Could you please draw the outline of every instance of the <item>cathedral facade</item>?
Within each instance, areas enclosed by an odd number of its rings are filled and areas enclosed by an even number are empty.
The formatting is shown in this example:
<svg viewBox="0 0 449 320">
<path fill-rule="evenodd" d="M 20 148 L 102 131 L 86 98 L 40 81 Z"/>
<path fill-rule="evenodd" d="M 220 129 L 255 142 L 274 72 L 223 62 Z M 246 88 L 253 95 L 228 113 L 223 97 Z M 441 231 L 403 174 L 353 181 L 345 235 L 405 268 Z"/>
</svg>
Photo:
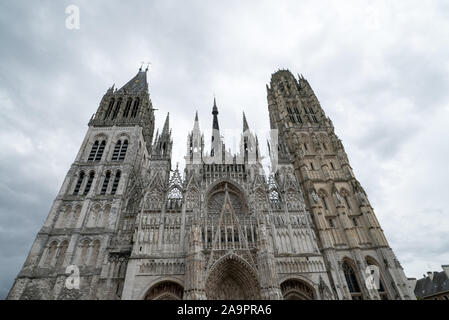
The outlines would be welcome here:
<svg viewBox="0 0 449 320">
<path fill-rule="evenodd" d="M 387 242 L 364 190 L 354 176 L 342 143 L 335 134 L 331 120 L 327 118 L 308 82 L 300 75 L 297 80 L 288 70 L 280 70 L 272 75 L 267 94 L 272 139 L 269 143 L 270 173 L 265 172 L 261 162 L 258 137 L 253 133 L 243 113 L 240 147 L 236 154 L 227 151 L 220 131 L 218 106 L 214 99 L 212 110 L 212 136 L 204 138 L 197 113 L 187 139 L 184 172 L 172 165 L 172 141 L 169 114 L 161 131 L 154 136 L 154 111 L 148 90 L 147 71 L 140 69 L 136 76 L 120 89 L 110 88 L 103 97 L 97 111 L 90 120 L 87 134 L 54 202 L 44 225 L 38 233 L 27 258 L 10 291 L 7 299 L 190 299 L 301 299 L 305 300 L 398 299 L 416 299 L 401 266 Z M 210 139 L 210 149 L 206 150 L 206 139 Z"/>
</svg>

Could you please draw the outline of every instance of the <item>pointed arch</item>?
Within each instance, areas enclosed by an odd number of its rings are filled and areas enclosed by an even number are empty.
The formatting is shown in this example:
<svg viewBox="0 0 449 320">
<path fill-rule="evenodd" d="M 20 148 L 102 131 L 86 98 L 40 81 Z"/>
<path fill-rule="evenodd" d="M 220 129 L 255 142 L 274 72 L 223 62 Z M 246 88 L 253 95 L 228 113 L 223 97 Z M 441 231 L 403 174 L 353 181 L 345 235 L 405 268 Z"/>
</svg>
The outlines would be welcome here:
<svg viewBox="0 0 449 320">
<path fill-rule="evenodd" d="M 48 247 L 45 261 L 44 265 L 48 267 L 53 266 L 54 262 L 54 260 L 58 246 L 58 242 L 55 240 L 51 242 L 50 243 Z"/>
<path fill-rule="evenodd" d="M 342 269 L 344 274 L 348 289 L 350 293 L 353 300 L 363 300 L 363 296 L 361 290 L 361 282 L 360 282 L 357 274 L 356 273 L 356 268 L 354 262 L 348 258 L 344 258 L 342 262 Z"/>
<path fill-rule="evenodd" d="M 77 205 L 73 211 L 73 212 L 70 223 L 70 227 L 72 228 L 76 228 L 80 215 L 82 207 L 81 205 Z"/>
<path fill-rule="evenodd" d="M 76 184 L 75 187 L 73 194 L 76 195 L 78 195 L 79 192 L 83 182 L 85 175 L 84 171 L 81 171 L 78 176 L 78 179 Z"/>
<path fill-rule="evenodd" d="M 123 114 L 123 118 L 128 118 L 130 111 L 132 102 L 132 98 L 128 98 L 127 100 Z"/>
<path fill-rule="evenodd" d="M 312 285 L 301 279 L 295 278 L 290 278 L 285 280 L 281 284 L 281 290 L 284 300 L 312 300 L 316 299 L 316 295 L 315 290 Z"/>
<path fill-rule="evenodd" d="M 182 285 L 174 281 L 167 280 L 163 280 L 155 284 L 147 291 L 145 295 L 144 300 L 182 300 L 184 293 L 184 289 Z"/>
<path fill-rule="evenodd" d="M 222 257 L 211 266 L 209 274 L 208 274 L 205 287 L 207 299 L 214 300 L 247 300 L 260 299 L 261 297 L 260 286 L 257 274 L 251 265 L 241 257 L 233 253 L 231 253 Z"/>
<path fill-rule="evenodd" d="M 99 240 L 95 240 L 91 248 L 90 260 L 88 264 L 92 266 L 96 266 L 100 250 L 101 244 Z"/>
<path fill-rule="evenodd" d="M 64 261 L 66 254 L 66 253 L 68 246 L 68 241 L 66 240 L 64 240 L 60 245 L 58 249 L 58 252 L 56 260 L 56 267 L 61 267 L 64 265 Z"/>
</svg>

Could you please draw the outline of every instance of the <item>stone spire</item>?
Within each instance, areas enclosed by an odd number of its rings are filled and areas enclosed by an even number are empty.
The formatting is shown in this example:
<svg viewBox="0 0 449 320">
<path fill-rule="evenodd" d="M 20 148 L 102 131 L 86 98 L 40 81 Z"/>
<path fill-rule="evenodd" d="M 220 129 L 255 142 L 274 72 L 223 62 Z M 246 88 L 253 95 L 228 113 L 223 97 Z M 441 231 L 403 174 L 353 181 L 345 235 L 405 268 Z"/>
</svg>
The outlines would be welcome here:
<svg viewBox="0 0 449 320">
<path fill-rule="evenodd" d="M 169 113 L 167 113 L 167 115 L 164 125 L 163 130 L 161 135 L 168 134 L 169 132 Z"/>
<path fill-rule="evenodd" d="M 246 118 L 244 111 L 243 113 L 243 132 L 247 132 L 245 131 L 249 130 L 249 128 Z"/>
<path fill-rule="evenodd" d="M 222 146 L 221 144 L 221 140 L 219 128 L 218 117 L 218 110 L 215 97 L 214 98 L 214 103 L 212 112 L 213 118 L 212 134 L 211 147 L 211 156 L 216 156 L 218 152 L 219 155 L 220 154 Z"/>
<path fill-rule="evenodd" d="M 212 112 L 213 116 L 213 130 L 219 130 L 218 115 L 218 109 L 216 104 L 216 100 L 214 96 L 214 103 Z"/>
</svg>

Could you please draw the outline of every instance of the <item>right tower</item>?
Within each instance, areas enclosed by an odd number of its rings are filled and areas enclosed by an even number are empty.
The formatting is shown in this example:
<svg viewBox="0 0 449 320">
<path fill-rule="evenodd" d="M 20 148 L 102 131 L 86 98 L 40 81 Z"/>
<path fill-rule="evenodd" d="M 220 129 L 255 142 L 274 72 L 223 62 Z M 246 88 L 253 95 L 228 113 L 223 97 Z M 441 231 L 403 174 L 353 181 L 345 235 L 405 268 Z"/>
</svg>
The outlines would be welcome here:
<svg viewBox="0 0 449 320">
<path fill-rule="evenodd" d="M 338 299 L 416 299 L 413 291 L 409 288 L 407 279 L 399 262 L 388 243 L 371 206 L 364 190 L 354 175 L 342 143 L 335 133 L 332 122 L 326 115 L 308 81 L 302 76 L 298 76 L 298 81 L 289 70 L 280 70 L 272 75 L 270 85 L 266 88 L 271 129 L 277 129 L 280 149 L 287 148 L 292 163 L 304 194 L 306 204 L 312 216 L 321 251 L 325 259 L 330 280 Z M 377 279 L 375 288 L 366 285 L 367 279 Z"/>
</svg>

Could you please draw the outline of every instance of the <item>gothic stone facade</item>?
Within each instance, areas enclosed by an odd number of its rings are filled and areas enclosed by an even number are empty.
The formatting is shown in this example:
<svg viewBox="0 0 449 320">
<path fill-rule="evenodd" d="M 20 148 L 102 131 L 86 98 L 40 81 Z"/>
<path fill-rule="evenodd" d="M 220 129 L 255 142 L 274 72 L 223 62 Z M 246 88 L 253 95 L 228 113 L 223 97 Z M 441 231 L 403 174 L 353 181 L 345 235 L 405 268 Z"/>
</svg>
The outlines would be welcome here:
<svg viewBox="0 0 449 320">
<path fill-rule="evenodd" d="M 355 178 L 342 145 L 307 81 L 301 75 L 297 81 L 289 71 L 281 70 L 272 75 L 271 84 L 267 88 L 271 129 L 276 129 L 278 142 L 270 144 L 270 156 L 275 173 L 266 176 L 262 166 L 257 136 L 251 131 L 244 114 L 239 152 L 235 156 L 227 152 L 220 132 L 217 106 L 214 99 L 211 150 L 206 150 L 197 114 L 192 131 L 188 133 L 185 172 L 172 168 L 172 140 L 168 114 L 162 132 L 154 137 L 154 111 L 148 92 L 147 71 L 139 70 L 138 74 L 120 89 L 110 88 L 103 97 L 97 111 L 90 120 L 88 132 L 56 198 L 44 225 L 38 234 L 28 256 L 9 293 L 8 299 L 414 299 L 403 270 L 387 242 L 362 187 Z M 376 265 L 380 273 L 380 287 L 368 290 L 365 285 L 366 267 Z M 68 270 L 74 266 L 79 270 L 79 289 L 67 287 Z"/>
</svg>

